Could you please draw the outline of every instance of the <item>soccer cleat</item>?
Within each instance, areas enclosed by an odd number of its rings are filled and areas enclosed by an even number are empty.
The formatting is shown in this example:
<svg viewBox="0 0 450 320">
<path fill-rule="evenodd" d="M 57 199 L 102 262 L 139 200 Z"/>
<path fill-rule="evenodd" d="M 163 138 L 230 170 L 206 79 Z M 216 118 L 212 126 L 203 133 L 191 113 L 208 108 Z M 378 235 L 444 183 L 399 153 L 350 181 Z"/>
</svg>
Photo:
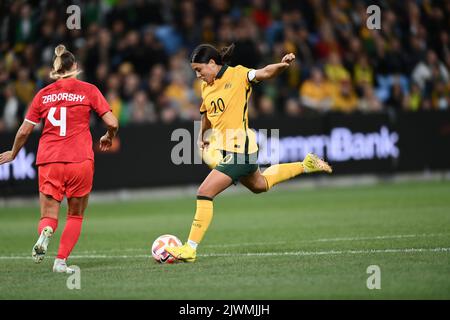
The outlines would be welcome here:
<svg viewBox="0 0 450 320">
<path fill-rule="evenodd" d="M 317 155 L 310 153 L 308 153 L 302 162 L 306 173 L 310 173 L 315 172 L 324 171 L 328 173 L 332 173 L 332 169 L 330 165 L 326 162 L 318 157 Z"/>
<path fill-rule="evenodd" d="M 75 270 L 67 266 L 65 259 L 62 259 L 56 258 L 54 262 L 53 268 L 53 272 L 60 273 L 66 273 L 71 274 L 75 273 Z"/>
<path fill-rule="evenodd" d="M 168 253 L 176 259 L 180 261 L 187 262 L 194 262 L 196 258 L 196 250 L 193 248 L 187 243 L 186 242 L 183 246 L 175 247 L 168 246 L 165 249 Z"/>
<path fill-rule="evenodd" d="M 44 259 L 50 239 L 53 234 L 53 230 L 49 225 L 42 230 L 40 235 L 36 243 L 33 247 L 32 252 L 32 256 L 35 262 L 35 263 L 39 263 Z"/>
</svg>

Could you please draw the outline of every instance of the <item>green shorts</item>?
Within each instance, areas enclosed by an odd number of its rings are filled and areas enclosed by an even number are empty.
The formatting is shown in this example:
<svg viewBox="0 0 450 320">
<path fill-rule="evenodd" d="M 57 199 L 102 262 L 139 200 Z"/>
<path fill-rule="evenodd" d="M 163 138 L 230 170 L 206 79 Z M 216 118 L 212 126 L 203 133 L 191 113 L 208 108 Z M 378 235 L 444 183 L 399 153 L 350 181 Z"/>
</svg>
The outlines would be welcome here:
<svg viewBox="0 0 450 320">
<path fill-rule="evenodd" d="M 224 152 L 224 157 L 220 163 L 214 168 L 230 177 L 233 181 L 234 184 L 241 178 L 251 174 L 255 172 L 259 167 L 257 161 L 258 156 L 257 152 L 252 154 L 246 154 L 238 153 Z"/>
</svg>

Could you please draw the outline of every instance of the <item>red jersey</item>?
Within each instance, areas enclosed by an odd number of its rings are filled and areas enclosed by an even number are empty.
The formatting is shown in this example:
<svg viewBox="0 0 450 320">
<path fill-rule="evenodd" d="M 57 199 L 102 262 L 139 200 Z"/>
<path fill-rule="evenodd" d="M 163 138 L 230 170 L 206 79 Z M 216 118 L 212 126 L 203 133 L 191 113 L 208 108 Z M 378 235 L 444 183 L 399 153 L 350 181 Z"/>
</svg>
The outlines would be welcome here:
<svg viewBox="0 0 450 320">
<path fill-rule="evenodd" d="M 44 118 L 44 125 L 39 144 L 36 162 L 36 165 L 57 162 L 81 162 L 87 160 L 94 160 L 94 156 L 92 146 L 92 137 L 90 131 L 90 111 L 94 110 L 100 117 L 112 109 L 96 86 L 73 78 L 59 80 L 40 90 L 34 98 L 30 106 L 24 120 L 36 125 Z"/>
</svg>

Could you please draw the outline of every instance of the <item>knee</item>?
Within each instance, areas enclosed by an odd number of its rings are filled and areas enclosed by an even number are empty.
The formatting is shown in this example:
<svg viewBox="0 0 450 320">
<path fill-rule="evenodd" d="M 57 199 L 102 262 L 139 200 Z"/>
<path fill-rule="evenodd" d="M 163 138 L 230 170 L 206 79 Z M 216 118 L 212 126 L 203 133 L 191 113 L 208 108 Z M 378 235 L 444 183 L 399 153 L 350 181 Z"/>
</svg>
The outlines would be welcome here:
<svg viewBox="0 0 450 320">
<path fill-rule="evenodd" d="M 255 185 L 250 189 L 253 193 L 257 194 L 262 193 L 267 191 L 266 185 L 265 183 L 263 184 L 259 183 Z"/>
<path fill-rule="evenodd" d="M 258 188 L 254 188 L 250 190 L 255 194 L 257 194 L 262 193 L 266 191 L 265 189 Z"/>
<path fill-rule="evenodd" d="M 57 221 L 58 217 L 58 212 L 46 211 L 45 211 L 41 213 L 41 218 L 49 218 L 56 219 Z"/>
<path fill-rule="evenodd" d="M 202 185 L 198 188 L 197 193 L 197 197 L 207 197 L 213 199 L 213 197 L 209 191 L 208 192 L 208 188 L 204 187 Z"/>
</svg>

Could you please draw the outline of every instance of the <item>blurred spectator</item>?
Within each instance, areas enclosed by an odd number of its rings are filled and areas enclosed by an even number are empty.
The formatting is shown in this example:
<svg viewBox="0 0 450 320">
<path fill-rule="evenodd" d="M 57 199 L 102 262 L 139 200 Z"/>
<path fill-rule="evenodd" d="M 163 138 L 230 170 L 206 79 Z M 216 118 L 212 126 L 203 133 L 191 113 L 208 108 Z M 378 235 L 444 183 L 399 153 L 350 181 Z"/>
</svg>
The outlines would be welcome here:
<svg viewBox="0 0 450 320">
<path fill-rule="evenodd" d="M 343 79 L 334 86 L 333 94 L 333 98 L 332 109 L 334 111 L 349 113 L 356 110 L 358 106 L 358 99 L 356 94 L 353 89 L 350 79 Z"/>
<path fill-rule="evenodd" d="M 190 0 L 188 1 L 182 1 L 176 13 L 176 20 L 178 24 L 177 26 L 178 32 L 182 35 L 183 41 L 184 46 L 191 52 L 201 41 L 201 25 L 199 25 L 197 20 L 198 16 L 194 1 Z"/>
<path fill-rule="evenodd" d="M 101 92 L 104 92 L 106 89 L 106 85 L 109 73 L 109 68 L 107 64 L 106 63 L 102 63 L 97 66 L 96 71 L 95 77 L 95 81 L 97 84 L 97 86 Z"/>
<path fill-rule="evenodd" d="M 293 98 L 289 98 L 286 102 L 285 109 L 285 113 L 290 117 L 297 117 L 301 115 L 301 111 L 300 106 L 298 100 Z"/>
<path fill-rule="evenodd" d="M 325 79 L 323 73 L 319 68 L 316 67 L 311 70 L 311 78 L 304 82 L 300 89 L 300 96 L 301 102 L 303 106 L 321 112 L 330 110 L 333 103 L 333 85 L 329 81 Z"/>
<path fill-rule="evenodd" d="M 405 97 L 404 103 L 403 106 L 404 110 L 409 111 L 416 111 L 420 110 L 422 101 L 421 92 L 420 88 L 417 84 L 413 83 L 411 87 L 411 91 L 409 95 Z"/>
<path fill-rule="evenodd" d="M 258 26 L 259 28 L 264 30 L 265 29 L 269 26 L 271 18 L 270 13 L 268 9 L 268 3 L 264 0 L 252 0 L 252 9 L 251 16 L 253 20 Z"/>
<path fill-rule="evenodd" d="M 440 60 L 445 61 L 443 62 L 447 64 L 448 67 L 448 63 L 450 60 L 450 40 L 448 32 L 444 30 L 440 32 L 440 40 L 437 44 L 437 52 Z"/>
<path fill-rule="evenodd" d="M 407 71 L 408 75 L 409 75 L 416 65 L 425 57 L 426 53 L 426 44 L 425 40 L 416 36 L 411 35 L 409 38 L 408 44 L 405 49 L 407 50 L 407 54 L 405 56 L 405 62 L 406 66 L 405 67 Z"/>
<path fill-rule="evenodd" d="M 394 37 L 391 41 L 390 46 L 383 57 L 383 63 L 386 70 L 383 70 L 384 73 L 395 74 L 405 74 L 407 70 L 406 69 L 406 63 L 405 54 L 402 49 L 400 41 Z"/>
<path fill-rule="evenodd" d="M 358 37 L 352 36 L 347 42 L 347 46 L 342 57 L 343 64 L 347 70 L 352 70 L 355 77 L 355 68 L 354 64 L 359 62 L 361 65 L 362 61 L 358 61 L 363 57 L 368 55 L 368 50 L 364 50 L 363 43 Z M 368 60 L 367 63 L 371 63 Z"/>
<path fill-rule="evenodd" d="M 161 116 L 160 117 L 163 123 L 171 123 L 178 119 L 178 113 L 177 111 L 170 103 L 167 96 L 163 95 L 162 95 L 159 100 L 161 110 L 160 112 Z"/>
<path fill-rule="evenodd" d="M 401 110 L 405 99 L 405 96 L 400 83 L 401 82 L 397 81 L 392 84 L 391 89 L 390 96 L 386 103 L 388 107 L 395 110 Z"/>
<path fill-rule="evenodd" d="M 325 60 L 329 57 L 332 52 L 338 52 L 339 54 L 343 51 L 338 41 L 336 40 L 331 22 L 327 21 L 323 21 L 319 29 L 319 39 L 315 46 L 315 52 L 317 56 L 320 60 Z"/>
<path fill-rule="evenodd" d="M 165 65 L 167 62 L 167 55 L 165 54 L 163 46 L 159 40 L 155 36 L 153 28 L 148 27 L 144 32 L 143 37 L 143 49 L 142 47 L 143 58 L 140 65 L 138 66 L 142 73 L 148 73 L 153 66 L 157 64 L 161 64 Z"/>
<path fill-rule="evenodd" d="M 328 79 L 329 80 L 334 83 L 339 83 L 343 80 L 349 80 L 350 78 L 350 74 L 345 68 L 342 64 L 341 61 L 340 57 L 337 52 L 334 51 L 329 54 L 328 62 L 325 65 L 325 73 Z"/>
<path fill-rule="evenodd" d="M 148 101 L 147 95 L 144 91 L 140 91 L 135 94 L 132 102 L 130 106 L 131 113 L 131 117 L 130 122 L 133 123 L 151 123 L 157 121 L 154 105 Z"/>
<path fill-rule="evenodd" d="M 120 125 L 126 125 L 129 121 L 129 116 L 130 118 L 128 105 L 121 99 L 119 94 L 115 91 L 112 90 L 107 93 L 106 98 L 106 99 L 111 107 L 112 111 L 112 113 L 116 116 L 119 121 Z"/>
<path fill-rule="evenodd" d="M 368 86 L 372 87 L 374 82 L 373 75 L 373 69 L 369 64 L 368 57 L 365 55 L 361 55 L 358 59 L 354 66 L 353 72 L 353 76 L 354 82 L 356 87 L 359 92 L 362 92 L 364 87 Z"/>
<path fill-rule="evenodd" d="M 448 84 L 449 80 L 449 75 L 448 71 L 446 67 L 438 58 L 436 54 L 433 50 L 429 50 L 426 56 L 426 60 L 420 62 L 414 69 L 412 73 L 412 80 L 420 86 L 421 90 L 427 90 L 426 86 L 430 84 L 433 80 L 441 80 Z"/>
<path fill-rule="evenodd" d="M 149 95 L 150 100 L 157 103 L 159 95 L 163 92 L 164 92 L 164 88 L 166 87 L 166 71 L 163 65 L 159 64 L 158 64 L 152 67 L 150 74 L 147 85 L 147 91 Z"/>
<path fill-rule="evenodd" d="M 128 74 L 124 73 L 124 84 L 122 89 L 121 96 L 125 102 L 129 104 L 138 90 L 140 85 L 139 80 L 140 82 L 139 76 L 138 78 L 137 74 L 131 72 L 127 72 Z"/>
<path fill-rule="evenodd" d="M 18 73 L 18 75 L 17 79 L 14 84 L 15 90 L 15 92 L 21 104 L 27 105 L 32 100 L 35 93 L 35 88 L 36 90 L 35 84 L 30 78 L 29 74 L 29 70 L 26 68 L 21 68 Z"/>
<path fill-rule="evenodd" d="M 35 40 L 36 32 L 36 21 L 32 17 L 32 9 L 29 4 L 25 3 L 22 7 L 20 13 L 20 18 L 17 22 L 15 34 L 15 41 L 17 44 L 30 43 Z"/>
<path fill-rule="evenodd" d="M 382 111 L 383 106 L 381 102 L 377 97 L 374 92 L 373 88 L 369 83 L 365 83 L 362 87 L 362 96 L 359 100 L 358 105 L 358 110 L 364 112 L 378 112 Z"/>
<path fill-rule="evenodd" d="M 15 95 L 14 88 L 12 84 L 8 84 L 4 90 L 4 96 L 5 100 L 4 102 L 3 117 L 1 122 L 0 120 L 0 130 L 3 129 L 11 131 L 15 130 L 18 126 L 19 102 Z"/>
<path fill-rule="evenodd" d="M 382 30 L 369 30 L 366 26 L 366 1 L 335 0 L 281 1 L 254 0 L 242 1 L 213 0 L 209 1 L 188 0 L 184 1 L 148 0 L 124 1 L 77 1 L 83 13 L 81 30 L 69 30 L 66 26 L 66 17 L 54 1 L 6 1 L 0 13 L 0 103 L 1 131 L 21 122 L 23 111 L 37 91 L 51 82 L 48 75 L 56 45 L 62 42 L 72 49 L 83 72 L 79 77 L 98 86 L 103 93 L 108 96 L 123 126 L 135 122 L 135 118 L 153 119 L 168 123 L 181 119 L 191 120 L 198 117 L 199 99 L 199 84 L 190 68 L 189 56 L 195 46 L 201 43 L 210 43 L 219 47 L 235 43 L 236 47 L 230 64 L 256 68 L 279 61 L 284 54 L 292 51 L 298 57 L 290 68 L 271 81 L 266 81 L 255 85 L 251 113 L 252 117 L 281 113 L 296 115 L 308 110 L 323 111 L 349 111 L 380 112 L 390 108 L 409 111 L 426 110 L 449 110 L 449 93 L 450 43 L 448 25 L 450 6 L 448 1 L 382 1 Z M 316 73 L 314 66 L 323 66 L 325 75 Z M 152 106 L 154 115 L 150 116 L 143 105 Z M 361 99 L 354 108 L 354 91 Z M 273 112 L 267 112 L 269 103 L 267 99 L 272 100 Z"/>
<path fill-rule="evenodd" d="M 265 95 L 263 95 L 259 100 L 259 115 L 262 117 L 270 117 L 274 115 L 275 111 L 275 109 L 273 101 L 269 96 Z"/>
<path fill-rule="evenodd" d="M 431 98 L 432 108 L 438 110 L 448 110 L 450 105 L 450 84 L 445 82 L 441 80 L 434 84 L 433 90 L 431 94 Z"/>
<path fill-rule="evenodd" d="M 296 36 L 297 52 L 297 58 L 298 60 L 304 68 L 309 69 L 313 66 L 315 62 L 314 58 L 313 49 L 311 46 L 310 38 L 310 34 L 308 30 L 305 25 L 300 25 L 297 30 Z"/>
<path fill-rule="evenodd" d="M 169 65 L 169 71 L 171 74 L 175 73 L 179 73 L 179 74 L 184 80 L 188 85 L 191 85 L 195 78 L 195 74 L 192 69 L 191 67 L 188 59 L 186 59 L 186 52 L 182 50 L 179 51 L 179 52 L 175 54 L 170 58 Z"/>
<path fill-rule="evenodd" d="M 169 101 L 171 107 L 179 112 L 181 118 L 191 120 L 199 118 L 199 109 L 195 94 L 192 88 L 186 84 L 186 80 L 181 72 L 178 71 L 171 74 L 171 83 L 167 87 L 165 91 L 165 95 Z"/>
<path fill-rule="evenodd" d="M 249 68 L 255 68 L 259 66 L 260 60 L 260 53 L 255 41 L 258 37 L 258 31 L 256 26 L 253 21 L 243 16 L 239 21 L 234 31 L 235 41 L 234 39 L 235 47 L 234 52 L 232 58 L 231 64 L 236 65 L 240 64 L 245 66 Z"/>
</svg>

